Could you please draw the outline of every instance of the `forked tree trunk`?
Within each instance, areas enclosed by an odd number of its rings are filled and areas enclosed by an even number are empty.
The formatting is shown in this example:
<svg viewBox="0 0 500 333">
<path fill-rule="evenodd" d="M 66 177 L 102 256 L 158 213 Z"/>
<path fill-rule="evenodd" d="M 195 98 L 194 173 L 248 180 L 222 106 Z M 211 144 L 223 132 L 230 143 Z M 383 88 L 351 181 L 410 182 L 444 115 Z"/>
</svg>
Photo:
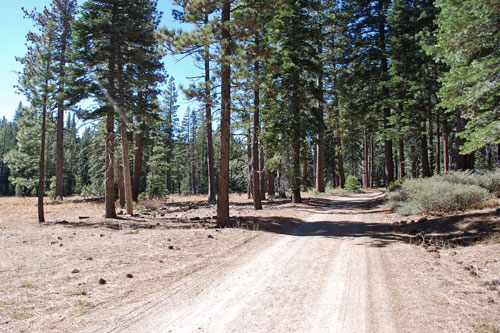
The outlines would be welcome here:
<svg viewBox="0 0 500 333">
<path fill-rule="evenodd" d="M 230 108 L 231 98 L 230 94 L 231 76 L 231 70 L 228 58 L 231 54 L 231 46 L 229 42 L 231 37 L 229 28 L 230 14 L 230 0 L 222 0 L 222 22 L 221 34 L 222 40 L 227 42 L 223 46 L 221 80 L 221 129 L 220 158 L 219 187 L 217 205 L 217 224 L 221 227 L 226 227 L 230 225 L 229 214 L 229 163 L 230 141 Z"/>
</svg>

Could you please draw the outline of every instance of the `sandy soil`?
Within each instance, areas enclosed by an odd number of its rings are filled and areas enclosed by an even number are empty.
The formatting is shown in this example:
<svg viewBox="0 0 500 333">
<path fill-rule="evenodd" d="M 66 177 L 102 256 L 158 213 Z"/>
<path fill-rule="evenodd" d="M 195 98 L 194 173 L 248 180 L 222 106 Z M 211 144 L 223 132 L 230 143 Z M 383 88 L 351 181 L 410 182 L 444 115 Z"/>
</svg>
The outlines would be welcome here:
<svg viewBox="0 0 500 333">
<path fill-rule="evenodd" d="M 310 197 L 298 205 L 278 200 L 266 203 L 263 211 L 255 212 L 246 197 L 232 196 L 231 216 L 236 228 L 216 230 L 213 207 L 202 203 L 202 198 L 171 199 L 166 202 L 142 202 L 142 214 L 117 220 L 102 219 L 102 203 L 65 204 L 48 206 L 49 223 L 40 227 L 34 223 L 35 213 L 34 200 L 0 199 L 0 331 L 173 332 L 265 332 L 269 331 L 320 332 L 498 332 L 500 320 L 500 242 L 495 233 L 500 218 L 490 211 L 453 219 L 430 221 L 402 227 L 393 223 L 397 218 L 383 202 L 383 192 L 372 192 L 358 195 Z M 461 246 L 464 238 L 474 234 L 471 225 L 480 231 L 487 227 L 488 238 Z M 430 237 L 418 247 L 413 241 L 424 229 Z M 447 220 L 464 227 L 465 231 L 449 230 L 444 225 Z"/>
</svg>

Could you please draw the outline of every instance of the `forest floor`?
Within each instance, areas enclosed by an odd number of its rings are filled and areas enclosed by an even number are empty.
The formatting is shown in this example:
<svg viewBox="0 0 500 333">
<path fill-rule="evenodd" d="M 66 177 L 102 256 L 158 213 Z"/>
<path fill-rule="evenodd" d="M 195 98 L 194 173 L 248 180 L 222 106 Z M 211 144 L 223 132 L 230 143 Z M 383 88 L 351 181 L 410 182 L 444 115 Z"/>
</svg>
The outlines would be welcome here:
<svg viewBox="0 0 500 333">
<path fill-rule="evenodd" d="M 380 190 L 341 196 L 308 194 L 301 205 L 278 199 L 264 202 L 264 210 L 254 211 L 250 200 L 240 195 L 231 195 L 231 212 L 233 228 L 216 229 L 215 207 L 207 204 L 204 197 L 171 197 L 162 201 L 141 201 L 136 216 L 119 215 L 120 219 L 103 219 L 103 202 L 80 202 L 67 198 L 63 203 L 46 205 L 46 224 L 36 224 L 36 198 L 0 198 L 0 332 L 92 332 L 96 331 L 137 332 L 233 332 L 295 331 L 300 332 L 500 332 L 500 214 L 493 208 L 446 216 L 401 218 L 392 212 Z"/>
</svg>

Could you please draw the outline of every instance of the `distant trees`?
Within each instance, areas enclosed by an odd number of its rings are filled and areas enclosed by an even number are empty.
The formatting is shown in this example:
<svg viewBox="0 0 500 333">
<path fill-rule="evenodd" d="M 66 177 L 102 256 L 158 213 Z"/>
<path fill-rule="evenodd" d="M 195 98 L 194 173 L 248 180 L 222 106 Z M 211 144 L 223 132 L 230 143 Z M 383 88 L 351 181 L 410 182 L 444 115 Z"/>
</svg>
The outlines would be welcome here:
<svg viewBox="0 0 500 333">
<path fill-rule="evenodd" d="M 39 194 L 40 222 L 43 218 L 43 193 L 58 197 L 75 193 L 105 196 L 107 217 L 116 217 L 115 201 L 117 196 L 130 215 L 142 192 L 154 198 L 174 193 L 192 194 L 207 193 L 209 202 L 215 202 L 217 186 L 218 224 L 229 226 L 229 191 L 248 191 L 253 198 L 255 209 L 261 209 L 266 193 L 292 196 L 293 202 L 301 202 L 301 191 L 314 184 L 319 193 L 328 187 L 345 186 L 346 174 L 362 179 L 364 187 L 387 185 L 397 177 L 426 177 L 450 170 L 478 167 L 493 168 L 499 160 L 499 104 L 498 4 L 487 0 L 457 2 L 425 0 L 274 1 L 248 0 L 236 2 L 176 1 L 175 20 L 194 26 L 188 33 L 159 27 L 160 17 L 154 0 L 88 0 L 78 9 L 75 0 L 54 0 L 48 10 L 24 13 L 35 22 L 36 33 L 27 34 L 28 53 L 19 60 L 24 68 L 19 77 L 19 89 L 31 105 L 19 108 L 14 122 L 0 121 L 0 194 Z M 188 99 L 202 103 L 181 111 L 178 104 L 178 89 L 173 78 L 168 79 L 161 60 L 165 52 L 192 57 L 200 66 L 200 79 L 182 90 Z M 80 130 L 73 115 L 64 124 L 64 113 L 75 109 L 79 117 L 93 125 Z M 122 150 L 114 152 L 118 140 Z"/>
</svg>

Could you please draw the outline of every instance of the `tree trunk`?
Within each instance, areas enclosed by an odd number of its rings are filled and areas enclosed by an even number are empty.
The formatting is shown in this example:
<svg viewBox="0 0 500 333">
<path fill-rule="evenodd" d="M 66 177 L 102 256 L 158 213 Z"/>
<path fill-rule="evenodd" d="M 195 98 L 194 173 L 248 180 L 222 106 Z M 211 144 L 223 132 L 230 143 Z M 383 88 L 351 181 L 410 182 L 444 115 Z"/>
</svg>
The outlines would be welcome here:
<svg viewBox="0 0 500 333">
<path fill-rule="evenodd" d="M 369 165 L 368 158 L 368 144 L 367 139 L 366 128 L 364 128 L 363 131 L 363 139 L 364 159 L 363 178 L 363 184 L 364 188 L 368 188 L 369 186 L 369 178 L 368 173 L 369 168 L 368 163 Z"/>
<path fill-rule="evenodd" d="M 253 152 L 252 156 L 253 168 L 253 197 L 254 209 L 258 210 L 262 209 L 261 197 L 260 180 L 260 173 L 259 148 L 260 122 L 259 123 L 260 109 L 260 98 L 259 94 L 260 92 L 258 83 L 254 81 L 254 92 L 253 125 Z M 254 72 L 256 78 L 259 74 L 259 64 L 257 60 L 254 65 Z"/>
<path fill-rule="evenodd" d="M 317 192 L 322 193 L 326 192 L 325 191 L 324 160 L 324 152 L 325 142 L 324 137 L 323 98 L 323 70 L 321 69 L 318 74 L 317 81 L 317 85 L 319 92 L 319 96 L 317 104 L 317 109 L 318 131 L 317 138 L 315 166 L 316 176 L 316 181 L 315 185 Z M 318 54 L 322 54 L 322 45 L 319 41 L 318 48 Z"/>
<path fill-rule="evenodd" d="M 210 54 L 209 45 L 205 45 L 204 55 L 205 85 L 205 109 L 207 137 L 207 164 L 208 172 L 208 203 L 216 203 L 215 173 L 214 166 L 213 137 L 212 132 L 212 118 L 211 107 L 212 103 L 211 99 L 210 78 Z M 208 23 L 208 14 L 205 14 L 204 22 L 206 26 Z"/>
<path fill-rule="evenodd" d="M 429 177 L 432 175 L 431 174 L 428 155 L 427 136 L 422 134 L 421 139 L 421 149 L 422 169 L 422 173 L 423 177 Z"/>
<path fill-rule="evenodd" d="M 448 173 L 449 171 L 449 162 L 450 158 L 449 153 L 449 144 L 448 139 L 449 141 L 449 135 L 448 131 L 445 130 L 443 134 L 444 156 L 444 161 L 445 173 Z"/>
<path fill-rule="evenodd" d="M 383 113 L 384 143 L 385 169 L 385 186 L 394 181 L 393 153 L 392 150 L 392 140 L 388 138 L 388 132 L 390 128 L 389 119 L 391 115 L 390 108 L 388 107 L 383 107 Z M 385 55 L 386 51 L 385 29 L 386 19 L 383 10 L 383 2 L 380 0 L 378 2 L 378 9 L 380 20 L 379 27 L 380 45 L 380 49 L 382 53 L 381 62 L 381 71 L 383 76 L 387 75 L 388 67 L 388 62 Z M 382 90 L 382 98 L 385 99 L 389 98 L 389 90 L 386 85 L 383 85 Z"/>
<path fill-rule="evenodd" d="M 441 129 L 439 108 L 436 115 L 436 174 L 440 176 L 441 170 Z"/>
<path fill-rule="evenodd" d="M 275 192 L 275 187 L 274 185 L 275 181 L 274 172 L 268 169 L 267 176 L 267 185 L 268 195 L 270 196 L 274 196 Z M 267 157 L 268 159 L 272 158 L 272 155 L 269 148 L 265 151 L 267 152 Z"/>
<path fill-rule="evenodd" d="M 229 226 L 229 164 L 230 142 L 230 112 L 231 98 L 230 94 L 231 76 L 231 70 L 228 58 L 231 54 L 231 46 L 229 42 L 231 37 L 229 28 L 230 14 L 230 0 L 222 0 L 222 26 L 221 30 L 222 44 L 222 51 L 221 94 L 221 133 L 220 154 L 219 187 L 217 205 L 217 222 L 220 227 L 225 227 Z"/>
<path fill-rule="evenodd" d="M 308 154 L 307 147 L 305 144 L 302 151 L 302 177 L 303 191 L 306 192 L 308 191 L 309 182 L 308 175 Z"/>
<path fill-rule="evenodd" d="M 140 181 L 142 168 L 144 147 L 144 134 L 146 130 L 146 125 L 144 121 L 138 115 L 137 120 L 140 124 L 140 131 L 136 135 L 136 148 L 134 162 L 134 166 L 133 189 L 133 201 L 137 202 L 139 194 L 140 188 Z M 168 183 L 167 186 L 168 189 Z"/>
<path fill-rule="evenodd" d="M 105 158 L 106 169 L 105 192 L 105 218 L 116 218 L 115 202 L 114 181 L 114 171 L 113 167 L 114 149 L 114 117 L 113 110 L 111 109 L 107 112 L 106 123 L 106 129 Z"/>
<path fill-rule="evenodd" d="M 259 157 L 260 165 L 260 182 L 261 200 L 266 200 L 267 184 L 267 171 L 265 167 L 264 158 L 264 151 L 262 147 L 262 141 L 260 144 L 260 155 L 259 153 L 260 159 Z"/>
<path fill-rule="evenodd" d="M 294 203 L 301 203 L 301 198 L 300 187 L 301 183 L 300 162 L 300 128 L 301 124 L 300 119 L 300 98 L 298 94 L 300 74 L 296 69 L 293 74 L 292 95 L 292 119 L 293 123 L 292 136 L 292 166 L 293 170 L 292 183 L 293 196 L 292 201 Z"/>
<path fill-rule="evenodd" d="M 249 126 L 248 130 L 247 141 L 247 167 L 248 165 L 247 172 L 247 189 L 248 199 L 254 198 L 253 197 L 253 189 L 252 162 L 253 164 L 252 157 L 252 145 L 251 141 L 252 135 L 251 127 Z"/>
<path fill-rule="evenodd" d="M 124 187 L 123 170 L 123 166 L 120 158 L 119 157 L 117 158 L 115 157 L 116 170 L 118 194 L 120 208 L 125 208 L 125 191 Z"/>
<path fill-rule="evenodd" d="M 341 188 L 344 188 L 345 182 L 345 177 L 343 163 L 343 157 L 342 148 L 341 137 L 339 136 L 337 136 L 337 150 L 338 148 L 337 154 L 338 158 L 339 176 L 339 184 Z"/>
<path fill-rule="evenodd" d="M 45 94 L 43 107 L 42 114 L 42 128 L 41 139 L 40 162 L 39 178 L 38 189 L 38 221 L 41 223 L 45 222 L 44 209 L 44 190 L 45 168 L 45 153 L 46 147 L 45 149 L 46 139 L 46 125 L 47 103 L 47 94 Z M 48 84 L 48 82 L 45 83 Z"/>
<path fill-rule="evenodd" d="M 457 135 L 456 140 L 455 155 L 457 162 L 457 169 L 465 171 L 466 170 L 470 170 L 474 168 L 474 152 L 470 154 L 462 155 L 460 153 L 460 148 L 466 141 L 465 139 L 460 137 L 460 133 L 465 130 L 466 120 L 462 117 L 460 111 L 457 114 Z"/>
<path fill-rule="evenodd" d="M 63 172 L 64 150 L 64 109 L 62 101 L 58 101 L 57 122 L 57 127 L 56 150 L 56 177 L 55 198 L 62 200 L 63 194 Z"/>
<path fill-rule="evenodd" d="M 403 139 L 399 139 L 399 179 L 402 179 L 406 176 L 405 171 L 405 158 L 404 147 L 404 143 Z"/>
<path fill-rule="evenodd" d="M 434 145 L 433 139 L 434 135 L 433 134 L 432 117 L 429 117 L 428 122 L 428 135 L 429 143 L 428 147 L 430 155 L 430 160 L 429 165 L 430 163 L 430 168 L 431 176 L 433 175 L 435 168 L 435 164 Z"/>
<path fill-rule="evenodd" d="M 372 133 L 370 136 L 370 187 L 373 188 L 374 186 L 374 138 Z"/>
<path fill-rule="evenodd" d="M 127 214 L 133 215 L 132 189 L 131 180 L 130 169 L 129 152 L 127 132 L 127 125 L 124 120 L 121 120 L 121 139 L 123 174 L 124 192 L 125 202 Z"/>
</svg>

